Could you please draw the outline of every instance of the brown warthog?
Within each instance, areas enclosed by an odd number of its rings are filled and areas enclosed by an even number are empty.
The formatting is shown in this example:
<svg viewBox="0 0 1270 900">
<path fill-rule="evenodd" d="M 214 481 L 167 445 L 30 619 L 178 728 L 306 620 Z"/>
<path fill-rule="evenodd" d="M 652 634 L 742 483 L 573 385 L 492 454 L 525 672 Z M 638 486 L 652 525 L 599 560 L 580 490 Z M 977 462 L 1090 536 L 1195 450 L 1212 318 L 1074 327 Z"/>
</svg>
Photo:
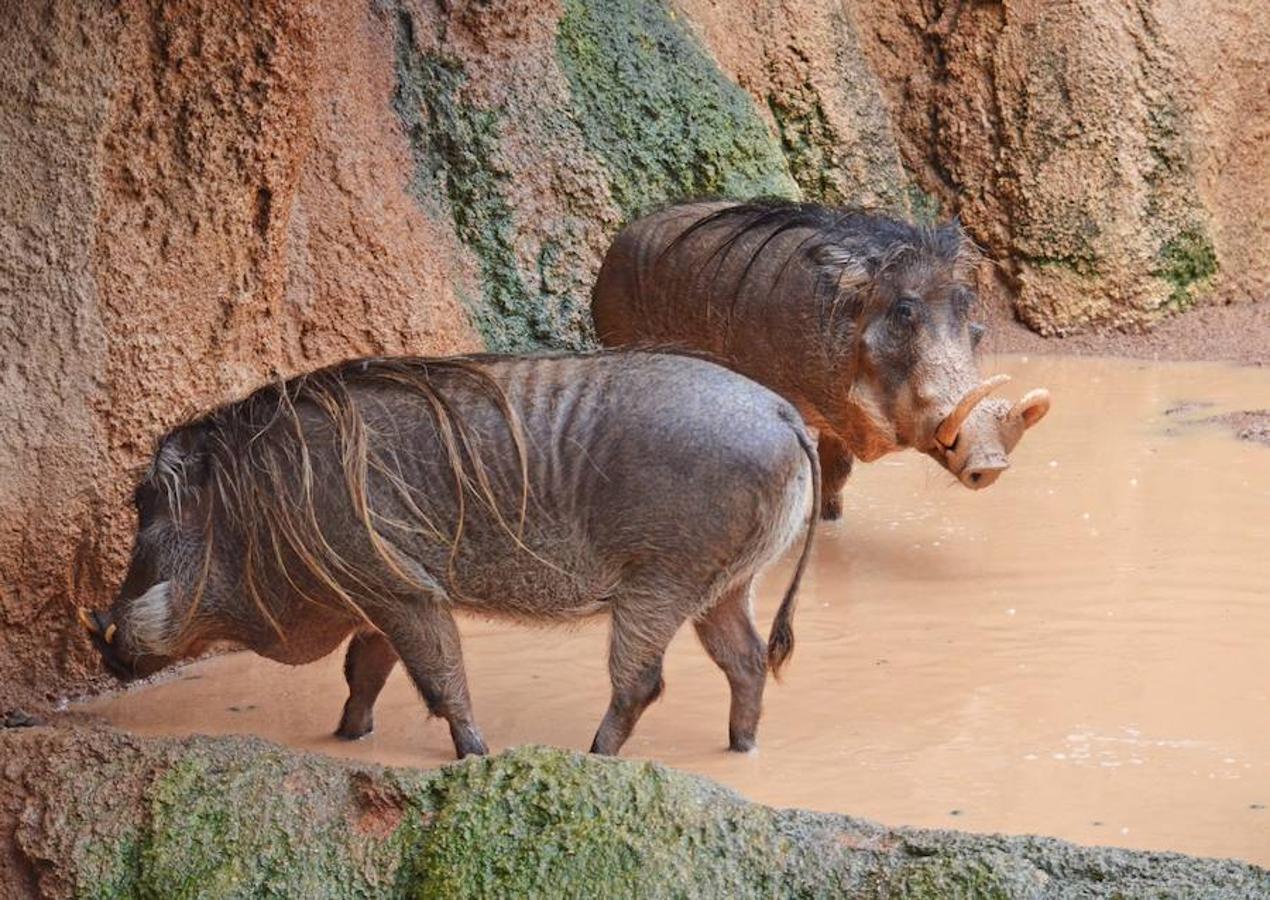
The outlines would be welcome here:
<svg viewBox="0 0 1270 900">
<path fill-rule="evenodd" d="M 906 446 L 925 451 L 972 490 L 989 486 L 1008 465 L 1008 453 L 1049 408 L 1048 392 L 1035 389 L 1014 405 L 984 399 L 1006 376 L 982 381 L 973 351 L 984 329 L 969 319 L 974 295 L 968 281 L 978 256 L 957 223 L 926 229 L 878 214 L 779 201 L 743 203 L 700 202 L 675 206 L 632 223 L 618 235 L 605 258 L 593 294 L 592 310 L 599 339 L 606 345 L 676 345 L 699 349 L 786 396 L 820 434 L 818 447 L 824 484 L 822 516 L 833 519 L 841 516 L 841 493 L 855 456 L 868 462 Z"/>
<path fill-rule="evenodd" d="M 795 407 L 767 389 L 704 359 L 629 351 L 575 356 L 369 359 L 347 363 L 269 386 L 166 434 L 134 496 L 139 520 L 130 569 L 110 612 L 79 612 L 110 670 L 123 679 L 147 675 L 216 641 L 233 641 L 277 661 L 298 664 L 321 658 L 352 633 L 345 666 L 350 693 L 337 734 L 354 739 L 371 731 L 373 703 L 399 657 L 433 714 L 446 718 L 459 757 L 487 749 L 472 716 L 453 611 L 469 609 L 526 621 L 574 620 L 606 610 L 612 617 L 610 652 L 612 700 L 591 746 L 594 752 L 616 754 L 662 686 L 662 657 L 674 633 L 688 619 L 731 685 L 730 748 L 753 747 L 767 669 L 777 670 L 792 650 L 791 616 L 814 528 L 820 476 L 812 442 Z M 765 645 L 754 628 L 751 598 L 755 576 L 790 544 L 807 519 L 810 523 L 800 559 Z"/>
</svg>

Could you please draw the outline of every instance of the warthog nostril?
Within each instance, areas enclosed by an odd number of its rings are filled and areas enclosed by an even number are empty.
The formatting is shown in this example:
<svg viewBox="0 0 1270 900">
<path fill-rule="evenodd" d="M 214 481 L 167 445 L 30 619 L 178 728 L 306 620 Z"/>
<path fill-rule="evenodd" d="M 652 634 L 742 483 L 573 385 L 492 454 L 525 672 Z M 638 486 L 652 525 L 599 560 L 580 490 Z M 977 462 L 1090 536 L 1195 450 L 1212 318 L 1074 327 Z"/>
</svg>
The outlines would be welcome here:
<svg viewBox="0 0 1270 900">
<path fill-rule="evenodd" d="M 964 468 L 960 477 L 963 484 L 973 489 L 980 489 L 985 488 L 993 484 L 1002 472 L 1010 466 L 1007 460 L 993 460 Z"/>
</svg>

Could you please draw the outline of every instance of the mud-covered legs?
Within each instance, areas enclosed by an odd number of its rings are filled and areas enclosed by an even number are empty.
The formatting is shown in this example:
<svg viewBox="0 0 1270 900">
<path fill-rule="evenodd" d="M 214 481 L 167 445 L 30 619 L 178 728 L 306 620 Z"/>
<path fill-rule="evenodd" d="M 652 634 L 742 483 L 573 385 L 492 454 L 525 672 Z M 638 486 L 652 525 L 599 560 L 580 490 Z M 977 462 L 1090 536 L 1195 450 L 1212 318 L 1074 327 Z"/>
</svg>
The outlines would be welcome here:
<svg viewBox="0 0 1270 900">
<path fill-rule="evenodd" d="M 767 672 L 766 646 L 754 627 L 751 605 L 751 581 L 729 590 L 716 605 L 694 623 L 699 638 L 706 651 L 727 677 L 731 691 L 731 701 L 729 721 L 729 750 L 743 753 L 754 748 Z"/>
<path fill-rule="evenodd" d="M 818 454 L 821 468 L 822 486 L 821 518 L 825 520 L 836 520 L 841 518 L 843 510 L 841 493 L 851 472 L 853 457 L 844 443 L 822 432 L 818 442 Z"/>
<path fill-rule="evenodd" d="M 448 721 L 457 757 L 487 753 L 487 747 L 473 720 L 469 693 L 463 666 L 460 637 L 451 612 L 445 604 L 431 597 L 413 599 L 403 606 L 408 612 L 376 621 L 387 637 L 426 703 L 431 713 Z"/>
<path fill-rule="evenodd" d="M 365 736 L 373 730 L 373 706 L 398 658 L 389 640 L 378 631 L 363 631 L 355 634 L 349 643 L 343 671 L 350 691 L 336 735 L 351 740 Z"/>
<path fill-rule="evenodd" d="M 394 613 L 377 610 L 373 620 L 382 631 L 366 630 L 355 634 L 348 647 L 344 670 L 350 691 L 337 735 L 352 740 L 373 730 L 372 708 L 396 660 L 400 659 L 433 714 L 447 721 L 458 757 L 488 752 L 473 719 L 458 631 L 448 606 L 428 597 L 393 606 Z M 649 601 L 646 594 L 636 602 L 614 602 L 609 661 L 612 692 L 609 706 L 591 744 L 592 753 L 616 754 L 629 737 L 645 709 L 663 692 L 662 666 L 666 648 L 685 619 L 681 606 Z M 727 677 L 731 691 L 728 747 L 735 752 L 753 749 L 767 673 L 766 646 L 754 627 L 751 605 L 752 580 L 746 580 L 725 591 L 716 604 L 693 622 L 704 649 Z"/>
<path fill-rule="evenodd" d="M 663 690 L 662 667 L 665 651 L 673 635 L 683 623 L 683 617 L 664 609 L 654 614 L 647 606 L 633 603 L 628 607 L 617 603 L 614 607 L 610 644 L 609 666 L 612 688 L 610 704 L 592 743 L 591 752 L 611 755 L 617 753 L 628 738 L 645 708 L 655 700 Z"/>
</svg>

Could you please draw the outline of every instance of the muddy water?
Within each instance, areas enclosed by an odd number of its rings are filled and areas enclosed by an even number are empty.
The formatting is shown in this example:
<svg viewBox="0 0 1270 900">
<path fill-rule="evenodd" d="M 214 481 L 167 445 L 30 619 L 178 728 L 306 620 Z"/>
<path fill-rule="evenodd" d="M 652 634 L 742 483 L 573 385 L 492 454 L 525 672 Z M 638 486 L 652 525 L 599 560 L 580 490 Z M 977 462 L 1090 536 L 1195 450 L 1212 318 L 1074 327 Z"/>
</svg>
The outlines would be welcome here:
<svg viewBox="0 0 1270 900">
<path fill-rule="evenodd" d="M 1015 374 L 1017 386 L 1047 384 L 1055 394 L 1055 410 L 1015 453 L 1014 469 L 987 491 L 972 495 L 914 453 L 858 467 L 847 493 L 845 520 L 822 532 L 797 619 L 798 649 L 783 684 L 769 686 L 758 755 L 738 757 L 725 752 L 726 684 L 686 629 L 668 653 L 666 698 L 647 712 L 625 752 L 711 776 L 764 803 L 852 813 L 894 824 L 1050 834 L 1078 841 L 1238 857 L 1270 865 L 1270 448 L 1237 441 L 1221 427 L 1191 423 L 1223 412 L 1270 406 L 1270 371 L 1214 365 L 1003 357 L 994 368 Z M 395 764 L 430 766 L 446 762 L 452 753 L 445 725 L 428 720 L 401 672 L 395 672 L 377 708 L 377 733 L 353 745 L 329 738 L 344 699 L 339 657 L 295 670 L 240 653 L 187 667 L 169 681 L 87 705 L 120 726 L 143 733 L 251 733 L 307 749 Z M 532 741 L 585 749 L 607 701 L 602 621 L 569 632 L 468 620 L 462 627 L 477 716 L 493 749 Z M 760 596 L 764 628 L 787 576 L 788 564 L 767 576 Z"/>
</svg>

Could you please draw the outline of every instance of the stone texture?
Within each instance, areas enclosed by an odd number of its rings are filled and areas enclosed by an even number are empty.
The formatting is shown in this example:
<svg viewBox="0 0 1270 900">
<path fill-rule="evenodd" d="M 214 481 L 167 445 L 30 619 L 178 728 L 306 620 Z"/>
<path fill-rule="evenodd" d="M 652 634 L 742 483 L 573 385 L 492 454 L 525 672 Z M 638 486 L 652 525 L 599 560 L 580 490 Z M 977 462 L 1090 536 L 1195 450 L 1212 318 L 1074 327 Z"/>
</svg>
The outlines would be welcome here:
<svg viewBox="0 0 1270 900">
<path fill-rule="evenodd" d="M 650 764 L 527 747 L 426 772 L 355 765 L 285 750 L 255 739 L 145 740 L 108 731 L 36 728 L 0 733 L 0 885 L 6 897 L 262 897 L 671 896 L 787 897 L 840 896 L 883 898 L 1256 897 L 1270 892 L 1270 872 L 1237 862 L 1100 848 L 1082 848 L 1051 839 L 889 829 L 850 817 L 759 807 L 704 779 Z"/>
<path fill-rule="evenodd" d="M 1195 303 L 1264 301 L 1270 291 L 1270 170 L 1264 164 L 1270 118 L 1263 74 L 1270 49 L 1270 7 L 1230 0 L 1203 4 L 1021 0 L 998 2 L 904 0 L 885 4 L 849 3 L 862 25 L 862 41 L 888 97 L 905 162 L 925 188 L 961 215 L 973 235 L 999 263 L 984 279 L 1027 325 L 1045 335 L 1069 334 L 1095 327 L 1143 328 Z"/>
</svg>

